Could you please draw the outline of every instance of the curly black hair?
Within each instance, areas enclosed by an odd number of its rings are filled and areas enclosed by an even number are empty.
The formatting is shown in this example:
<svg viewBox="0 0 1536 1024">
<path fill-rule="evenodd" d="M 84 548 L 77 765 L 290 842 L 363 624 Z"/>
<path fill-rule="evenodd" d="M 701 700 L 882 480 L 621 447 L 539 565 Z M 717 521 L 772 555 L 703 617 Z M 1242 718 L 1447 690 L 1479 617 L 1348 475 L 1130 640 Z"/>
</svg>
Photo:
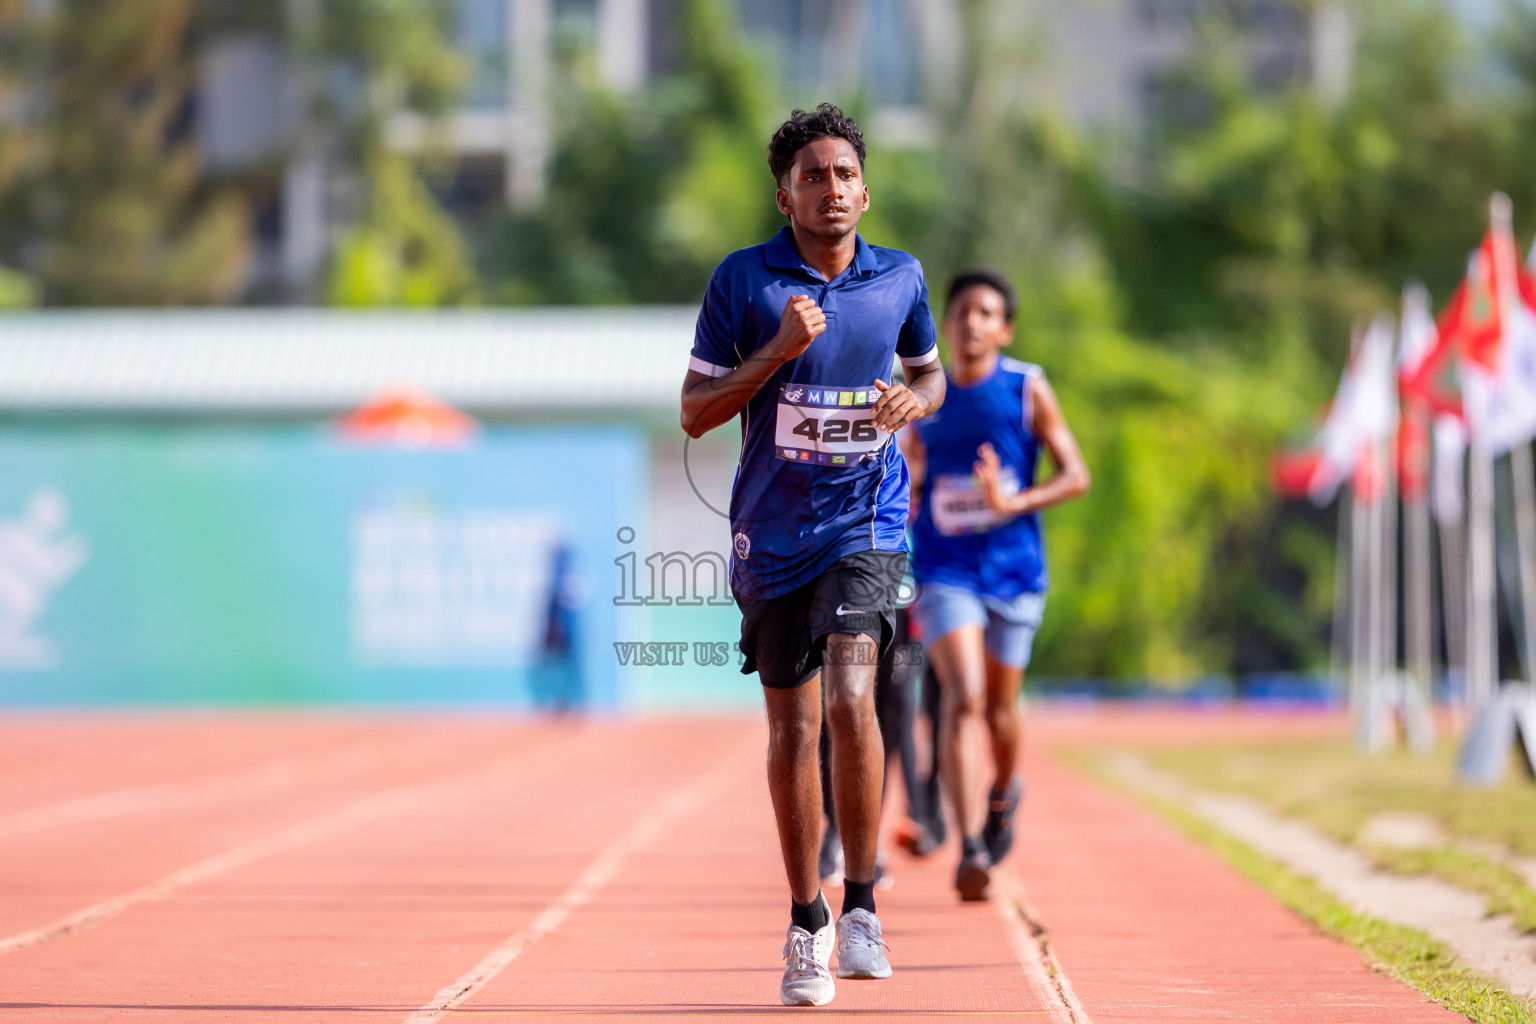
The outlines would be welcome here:
<svg viewBox="0 0 1536 1024">
<path fill-rule="evenodd" d="M 781 183 L 794 162 L 795 155 L 808 144 L 822 138 L 841 138 L 850 143 L 857 154 L 862 172 L 865 163 L 866 149 L 862 133 L 856 122 L 845 115 L 840 108 L 830 103 L 820 103 L 814 112 L 796 108 L 787 120 L 777 129 L 768 146 L 768 163 L 775 180 Z"/>
<path fill-rule="evenodd" d="M 1004 300 L 1005 321 L 1012 324 L 1017 310 L 1017 298 L 1014 289 L 1003 275 L 990 269 L 978 268 L 964 271 L 954 276 L 949 283 L 946 302 L 946 312 L 962 291 L 978 286 L 985 286 L 997 292 Z"/>
</svg>

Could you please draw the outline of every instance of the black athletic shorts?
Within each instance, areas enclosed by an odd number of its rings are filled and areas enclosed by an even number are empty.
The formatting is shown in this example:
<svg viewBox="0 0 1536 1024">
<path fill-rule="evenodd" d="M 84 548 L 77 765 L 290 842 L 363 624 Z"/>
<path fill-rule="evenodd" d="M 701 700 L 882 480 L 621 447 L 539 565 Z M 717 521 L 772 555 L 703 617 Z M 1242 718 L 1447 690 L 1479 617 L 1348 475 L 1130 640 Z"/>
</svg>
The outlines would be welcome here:
<svg viewBox="0 0 1536 1024">
<path fill-rule="evenodd" d="M 882 656 L 893 640 L 895 605 L 899 584 L 907 569 L 907 553 L 869 550 L 844 556 L 811 582 L 777 597 L 758 600 L 735 596 L 742 613 L 743 674 L 758 673 L 763 686 L 789 689 L 807 681 L 821 668 L 826 636 L 832 633 L 864 634 L 877 641 Z"/>
</svg>

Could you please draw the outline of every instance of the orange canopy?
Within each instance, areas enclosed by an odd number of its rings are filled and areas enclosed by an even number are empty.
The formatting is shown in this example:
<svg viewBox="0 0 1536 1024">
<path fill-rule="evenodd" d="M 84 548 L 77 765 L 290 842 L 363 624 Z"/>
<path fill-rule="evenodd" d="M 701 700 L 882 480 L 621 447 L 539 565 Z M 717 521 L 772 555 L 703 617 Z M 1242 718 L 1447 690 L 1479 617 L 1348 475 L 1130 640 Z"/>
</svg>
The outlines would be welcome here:
<svg viewBox="0 0 1536 1024">
<path fill-rule="evenodd" d="M 338 421 L 338 427 L 349 440 L 371 443 L 391 443 L 422 446 L 460 444 L 474 435 L 477 425 L 471 417 L 421 392 L 403 388 L 384 391 Z"/>
</svg>

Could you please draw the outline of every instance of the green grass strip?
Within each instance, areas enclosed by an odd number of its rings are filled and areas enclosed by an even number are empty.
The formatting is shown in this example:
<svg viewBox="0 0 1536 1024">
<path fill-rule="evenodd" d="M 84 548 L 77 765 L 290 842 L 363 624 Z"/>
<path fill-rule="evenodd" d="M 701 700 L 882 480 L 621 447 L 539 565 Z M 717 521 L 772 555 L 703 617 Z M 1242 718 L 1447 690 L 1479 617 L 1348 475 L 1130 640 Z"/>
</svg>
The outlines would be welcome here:
<svg viewBox="0 0 1536 1024">
<path fill-rule="evenodd" d="M 1321 932 L 1351 945 L 1374 966 L 1476 1024 L 1530 1024 L 1536 1005 L 1505 990 L 1496 980 L 1458 963 L 1449 947 L 1420 931 L 1380 920 L 1347 907 L 1310 878 L 1297 874 L 1278 861 L 1233 838 L 1183 807 L 1141 790 L 1118 778 L 1095 758 L 1085 757 L 1076 760 L 1096 777 L 1157 810 L 1191 839 L 1207 847 L 1290 909 L 1312 922 Z"/>
<path fill-rule="evenodd" d="M 1536 894 L 1513 867 L 1476 852 L 1448 846 L 1415 849 L 1405 849 L 1377 846 L 1363 846 L 1365 851 L 1377 866 L 1399 874 L 1432 876 L 1466 890 L 1487 896 L 1486 910 L 1490 916 L 1513 912 L 1515 927 L 1525 933 L 1536 932 Z"/>
<path fill-rule="evenodd" d="M 1431 876 L 1485 897 L 1489 915 L 1513 913 L 1515 927 L 1526 933 L 1536 932 L 1536 891 L 1516 868 L 1476 848 L 1483 845 L 1529 851 L 1536 843 L 1536 789 L 1521 775 L 1497 787 L 1471 788 L 1458 783 L 1453 764 L 1454 744 L 1444 743 L 1427 757 L 1399 750 L 1366 756 L 1344 740 L 1279 743 L 1245 747 L 1215 746 L 1143 752 L 1151 764 L 1178 777 L 1195 790 L 1237 793 L 1257 800 L 1280 815 L 1304 821 L 1336 841 L 1354 846 L 1381 868 L 1398 874 Z M 1451 837 L 1430 847 L 1400 849 L 1366 840 L 1365 825 L 1382 812 L 1408 813 L 1428 819 Z"/>
</svg>

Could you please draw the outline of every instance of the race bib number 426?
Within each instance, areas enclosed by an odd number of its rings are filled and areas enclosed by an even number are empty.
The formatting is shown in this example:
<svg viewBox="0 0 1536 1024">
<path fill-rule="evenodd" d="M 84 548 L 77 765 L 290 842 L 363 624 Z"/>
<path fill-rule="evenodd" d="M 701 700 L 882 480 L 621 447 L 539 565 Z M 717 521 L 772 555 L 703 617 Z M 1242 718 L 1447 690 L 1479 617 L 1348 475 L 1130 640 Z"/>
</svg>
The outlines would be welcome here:
<svg viewBox="0 0 1536 1024">
<path fill-rule="evenodd" d="M 776 413 L 775 430 L 776 457 L 784 460 L 819 465 L 840 466 L 853 464 L 879 450 L 890 436 L 875 428 L 873 408 L 880 395 L 876 388 L 827 388 L 801 384 L 783 384 Z"/>
</svg>

